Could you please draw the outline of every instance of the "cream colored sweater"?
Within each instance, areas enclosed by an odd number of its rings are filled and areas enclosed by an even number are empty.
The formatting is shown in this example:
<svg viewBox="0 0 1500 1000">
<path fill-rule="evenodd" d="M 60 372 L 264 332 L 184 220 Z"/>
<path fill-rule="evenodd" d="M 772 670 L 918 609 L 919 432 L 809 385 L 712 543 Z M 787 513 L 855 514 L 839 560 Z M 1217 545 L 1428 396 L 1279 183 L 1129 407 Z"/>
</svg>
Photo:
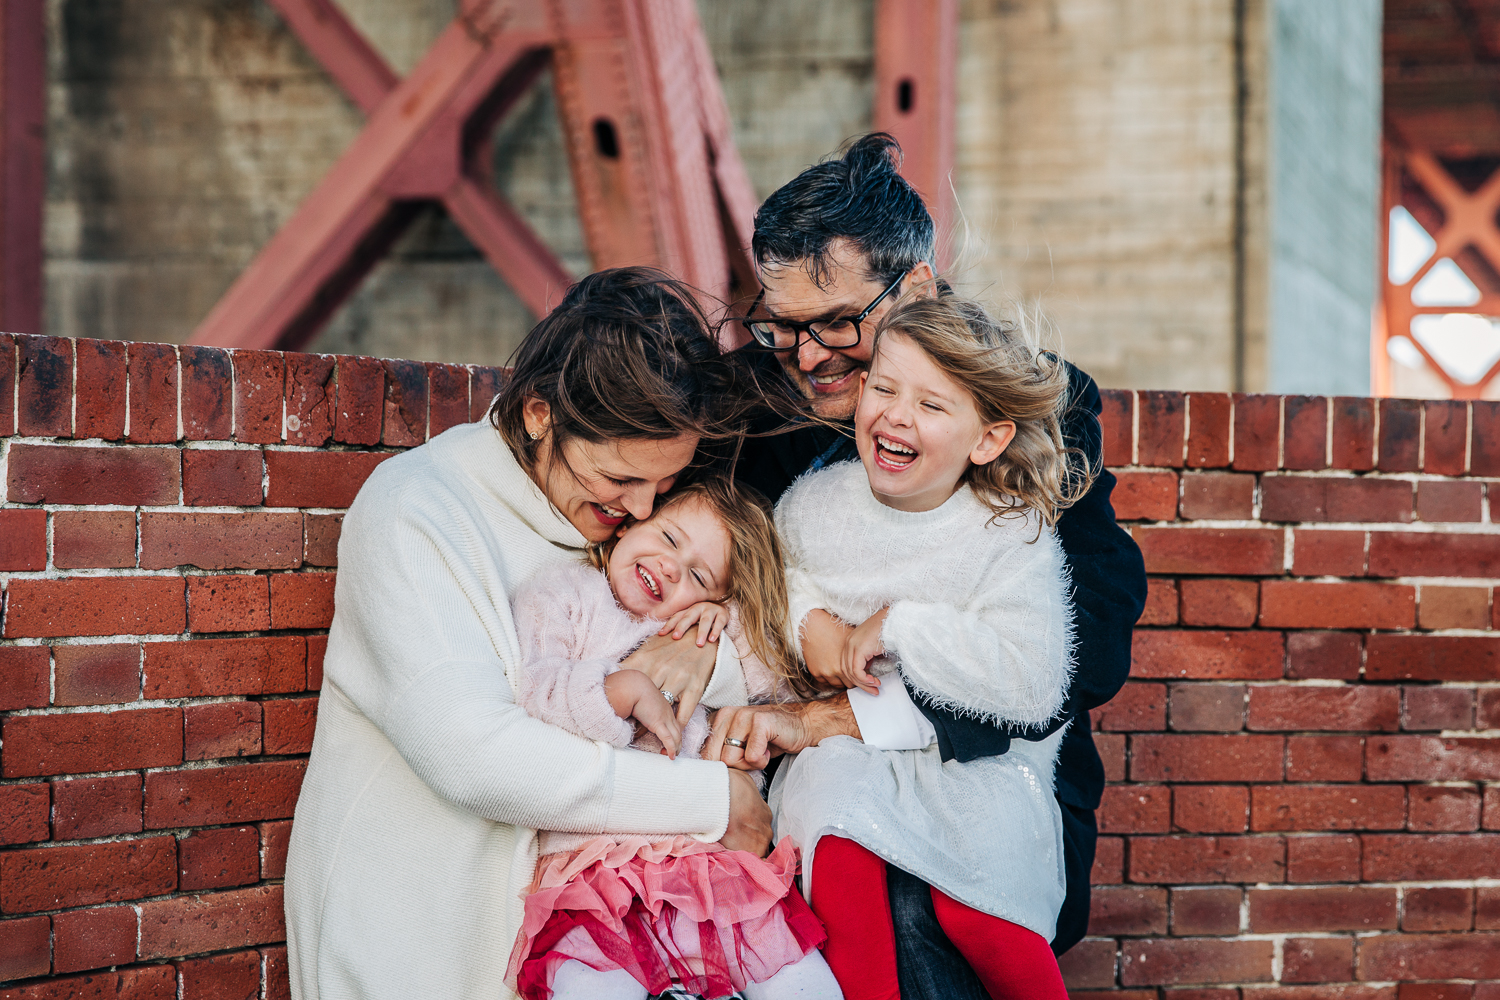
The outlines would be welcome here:
<svg viewBox="0 0 1500 1000">
<path fill-rule="evenodd" d="M 286 874 L 286 913 L 293 996 L 307 1000 L 513 997 L 503 978 L 536 858 L 536 828 L 590 833 L 663 835 L 690 829 L 717 840 L 727 825 L 729 794 L 724 764 L 684 758 L 675 761 L 584 739 L 529 717 L 514 699 L 521 659 L 510 607 L 514 589 L 544 566 L 578 559 L 584 540 L 530 481 L 492 427 L 483 422 L 458 427 L 378 467 L 361 489 L 343 524 L 338 578 L 315 741 L 295 816 Z M 744 688 L 722 657 L 709 693 L 718 704 L 734 700 L 725 689 Z"/>
</svg>

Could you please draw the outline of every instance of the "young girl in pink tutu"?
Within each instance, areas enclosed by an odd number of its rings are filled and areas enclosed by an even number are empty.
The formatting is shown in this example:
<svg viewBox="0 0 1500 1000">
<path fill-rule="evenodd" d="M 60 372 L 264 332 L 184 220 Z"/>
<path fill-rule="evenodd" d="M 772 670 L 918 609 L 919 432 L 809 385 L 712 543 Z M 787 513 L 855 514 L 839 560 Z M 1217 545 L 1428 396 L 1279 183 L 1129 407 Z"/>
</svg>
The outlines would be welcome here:
<svg viewBox="0 0 1500 1000">
<path fill-rule="evenodd" d="M 786 627 L 787 598 L 781 549 L 768 509 L 726 480 L 713 479 L 678 490 L 648 520 L 627 526 L 597 554 L 598 568 L 574 565 L 543 573 L 515 599 L 514 614 L 524 662 L 518 701 L 534 717 L 588 738 L 649 752 L 698 754 L 709 732 L 703 705 L 680 727 L 671 701 L 643 672 L 622 666 L 623 659 L 652 634 L 683 635 L 696 627 L 698 645 L 722 638 L 715 687 L 753 703 L 786 699 L 796 682 Z M 510 958 L 509 975 L 526 1000 L 643 998 L 673 985 L 713 998 L 740 990 L 748 1000 L 841 1000 L 842 993 L 818 950 L 825 937 L 821 924 L 792 886 L 798 863 L 796 848 L 786 839 L 766 859 L 697 839 L 686 831 L 672 836 L 604 836 L 542 831 L 538 871 L 525 902 L 523 927 Z M 744 685 L 722 683 L 739 663 Z"/>
</svg>

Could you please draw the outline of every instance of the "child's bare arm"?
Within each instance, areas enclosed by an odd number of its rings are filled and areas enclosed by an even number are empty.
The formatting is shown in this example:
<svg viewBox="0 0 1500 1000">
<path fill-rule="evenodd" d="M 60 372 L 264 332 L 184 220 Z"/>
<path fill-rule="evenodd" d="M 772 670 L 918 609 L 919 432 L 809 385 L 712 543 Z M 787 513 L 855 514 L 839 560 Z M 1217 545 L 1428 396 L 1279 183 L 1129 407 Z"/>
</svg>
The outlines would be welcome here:
<svg viewBox="0 0 1500 1000">
<path fill-rule="evenodd" d="M 604 682 L 605 693 L 611 707 L 620 718 L 634 718 L 639 724 L 658 738 L 663 745 L 663 753 L 674 759 L 681 743 L 682 728 L 671 705 L 646 674 L 635 669 L 621 669 L 609 675 Z"/>
</svg>

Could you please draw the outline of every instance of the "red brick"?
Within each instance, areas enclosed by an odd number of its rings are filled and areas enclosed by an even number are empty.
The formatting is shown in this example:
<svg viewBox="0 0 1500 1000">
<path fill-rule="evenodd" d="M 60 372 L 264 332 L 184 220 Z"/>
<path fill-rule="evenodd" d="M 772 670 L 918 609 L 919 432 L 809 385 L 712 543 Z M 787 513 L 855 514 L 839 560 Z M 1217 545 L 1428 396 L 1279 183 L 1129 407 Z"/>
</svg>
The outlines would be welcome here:
<svg viewBox="0 0 1500 1000">
<path fill-rule="evenodd" d="M 55 705 L 113 705 L 139 700 L 141 687 L 140 646 L 134 643 L 112 643 L 106 644 L 55 646 Z"/>
<path fill-rule="evenodd" d="M 1288 938 L 1283 945 L 1283 964 L 1280 981 L 1284 983 L 1307 983 L 1342 982 L 1351 979 L 1353 974 L 1353 939 L 1348 937 L 1333 938 Z"/>
<path fill-rule="evenodd" d="M 0 981 L 20 979 L 47 974 L 51 969 L 51 922 L 47 915 L 0 921 Z"/>
<path fill-rule="evenodd" d="M 264 742 L 263 753 L 270 755 L 310 753 L 317 713 L 318 701 L 316 697 L 271 700 L 262 703 L 264 715 Z"/>
<path fill-rule="evenodd" d="M 184 891 L 241 886 L 260 881 L 260 834 L 254 826 L 194 831 L 179 842 L 179 888 Z"/>
<path fill-rule="evenodd" d="M 385 360 L 384 414 L 382 441 L 387 446 L 410 447 L 422 444 L 427 439 L 428 391 L 426 367 L 419 361 Z"/>
<path fill-rule="evenodd" d="M 96 838 L 142 831 L 142 777 L 138 774 L 123 775 L 53 782 L 53 839 L 59 841 Z"/>
<path fill-rule="evenodd" d="M 1181 468 L 1184 461 L 1185 433 L 1185 397 L 1179 392 L 1142 391 L 1137 393 L 1138 402 L 1137 465 Z"/>
<path fill-rule="evenodd" d="M 271 627 L 269 588 L 266 575 L 187 576 L 189 630 L 196 633 L 209 633 L 265 630 Z"/>
<path fill-rule="evenodd" d="M 1480 681 L 1500 680 L 1500 637 L 1476 636 L 1376 635 L 1368 636 L 1365 678 L 1370 681 L 1415 680 Z"/>
<path fill-rule="evenodd" d="M 1387 398 L 1380 400 L 1379 440 L 1377 469 L 1387 472 L 1413 472 L 1419 470 L 1420 424 L 1421 402 L 1416 400 Z"/>
<path fill-rule="evenodd" d="M 189 449 L 182 453 L 183 499 L 185 504 L 195 506 L 256 506 L 262 502 L 263 454 L 258 450 Z"/>
<path fill-rule="evenodd" d="M 1470 474 L 1476 476 L 1491 476 L 1500 475 L 1500 402 L 1475 400 L 1472 404 L 1472 424 Z"/>
<path fill-rule="evenodd" d="M 60 913 L 53 916 L 54 952 L 54 973 L 68 973 L 103 968 L 131 963 L 135 959 L 138 921 L 134 908 L 129 906 L 113 906 Z"/>
<path fill-rule="evenodd" d="M 1395 888 L 1339 887 L 1253 889 L 1249 893 L 1249 930 L 1253 933 L 1368 931 L 1396 928 L 1398 917 L 1397 892 Z"/>
<path fill-rule="evenodd" d="M 128 439 L 136 443 L 160 444 L 178 441 L 178 399 L 179 391 L 177 348 L 170 345 L 131 342 L 127 347 L 130 386 L 129 397 L 130 424 Z"/>
<path fill-rule="evenodd" d="M 12 914 L 127 900 L 171 892 L 176 886 L 176 840 L 169 835 L 142 839 L 81 845 L 15 850 L 0 854 L 0 910 Z"/>
<path fill-rule="evenodd" d="M 1295 470 L 1320 470 L 1327 466 L 1326 452 L 1328 416 L 1328 399 L 1320 396 L 1287 396 L 1284 401 L 1284 454 L 1283 467 Z"/>
<path fill-rule="evenodd" d="M 180 462 L 176 449 L 120 447 L 106 448 L 15 444 L 10 449 L 8 467 L 8 496 L 11 501 L 25 503 L 100 504 L 122 505 L 178 503 L 180 493 Z"/>
<path fill-rule="evenodd" d="M 148 959 L 243 947 L 285 940 L 282 888 L 279 884 L 143 903 L 141 909 L 140 958 Z"/>
<path fill-rule="evenodd" d="M 53 536 L 54 564 L 59 568 L 130 568 L 136 565 L 136 514 L 132 511 L 58 511 L 53 516 Z"/>
<path fill-rule="evenodd" d="M 301 636 L 280 636 L 198 640 L 186 642 L 152 643 L 146 645 L 144 690 L 147 698 L 170 698 L 244 694 L 288 693 L 301 690 L 306 681 L 306 643 Z"/>
<path fill-rule="evenodd" d="M 1243 833 L 1248 826 L 1249 794 L 1244 786 L 1200 786 L 1186 785 L 1173 788 L 1173 823 L 1176 828 L 1186 833 Z"/>
<path fill-rule="evenodd" d="M 1261 519 L 1270 522 L 1410 522 L 1413 518 L 1413 484 L 1407 480 L 1285 475 L 1261 477 Z"/>
<path fill-rule="evenodd" d="M 1416 509 L 1419 518 L 1426 522 L 1479 522 L 1482 518 L 1482 485 L 1476 482 L 1422 481 L 1418 484 L 1417 505 Z"/>
<path fill-rule="evenodd" d="M 337 567 L 337 550 L 344 514 L 305 514 L 304 519 L 304 541 L 303 564 L 310 566 Z"/>
<path fill-rule="evenodd" d="M 72 434 L 73 368 L 74 345 L 70 339 L 51 337 L 29 336 L 18 339 L 19 367 L 17 418 L 18 432 L 23 436 L 68 437 Z"/>
<path fill-rule="evenodd" d="M 1358 782 L 1363 776 L 1364 740 L 1356 736 L 1293 736 L 1288 738 L 1286 780 L 1294 782 Z"/>
<path fill-rule="evenodd" d="M 1272 395 L 1249 395 L 1236 393 L 1234 397 L 1235 404 L 1234 425 L 1234 452 L 1233 467 L 1238 470 L 1263 471 L 1277 469 L 1279 462 L 1279 450 L 1281 397 Z"/>
<path fill-rule="evenodd" d="M 264 444 L 281 442 L 282 435 L 285 376 L 283 357 L 278 351 L 236 350 L 232 352 L 235 436 L 239 441 Z"/>
<path fill-rule="evenodd" d="M 1368 573 L 1372 576 L 1390 576 L 1489 577 L 1500 576 L 1500 535 L 1435 532 L 1373 532 L 1371 538 Z"/>
<path fill-rule="evenodd" d="M 1474 925 L 1476 930 L 1495 930 L 1500 929 L 1500 887 L 1492 886 L 1482 886 L 1477 888 L 1476 893 L 1475 921 Z"/>
<path fill-rule="evenodd" d="M 1187 519 L 1216 519 L 1243 520 L 1252 517 L 1256 476 L 1242 473 L 1217 472 L 1213 473 L 1187 473 L 1183 475 L 1181 508 L 1182 516 Z"/>
<path fill-rule="evenodd" d="M 188 760 L 202 760 L 260 754 L 262 744 L 262 706 L 257 702 L 226 702 L 201 705 L 191 705 L 184 708 L 184 757 Z"/>
<path fill-rule="evenodd" d="M 1362 397 L 1335 397 L 1332 401 L 1332 468 L 1358 471 L 1374 469 L 1375 400 Z"/>
<path fill-rule="evenodd" d="M 1241 685 L 1203 684 L 1173 684 L 1170 693 L 1170 728 L 1177 731 L 1218 732 L 1237 731 L 1243 728 L 1245 705 L 1245 687 Z"/>
<path fill-rule="evenodd" d="M 1470 730 L 1474 725 L 1474 690 L 1467 688 L 1439 687 L 1404 687 L 1403 694 L 1402 728 L 1411 731 L 1434 730 Z"/>
<path fill-rule="evenodd" d="M 63 979 L 53 979 L 31 985 L 0 991 L 0 1000 L 107 1000 L 177 1000 L 177 978 L 172 966 L 148 966 L 124 969 L 104 974 L 99 973 Z"/>
<path fill-rule="evenodd" d="M 1323 687 L 1291 686 L 1254 686 L 1249 689 L 1248 728 L 1253 730 L 1334 731 L 1396 731 L 1400 713 L 1400 693 L 1392 688 L 1357 686 Z"/>
<path fill-rule="evenodd" d="M 1483 729 L 1491 729 L 1500 728 L 1500 688 L 1485 688 L 1479 690 L 1476 708 L 1476 728 Z"/>
<path fill-rule="evenodd" d="M 1171 894 L 1171 933 L 1178 936 L 1195 935 L 1233 935 L 1239 930 L 1242 893 L 1238 887 L 1174 888 Z"/>
<path fill-rule="evenodd" d="M 152 708 L 114 712 L 89 712 L 54 715 L 12 716 L 4 720 L 4 777 L 17 777 L 84 773 L 168 766 L 182 762 L 181 710 L 177 708 Z"/>
<path fill-rule="evenodd" d="M 49 836 L 48 824 L 50 808 L 49 786 L 44 783 L 0 785 L 0 846 L 48 840 Z"/>
<path fill-rule="evenodd" d="M 1257 528 L 1229 528 L 1136 527 L 1131 533 L 1142 551 L 1148 572 L 1164 574 L 1219 575 L 1275 575 L 1282 572 L 1285 532 L 1281 529 Z"/>
<path fill-rule="evenodd" d="M 1247 628 L 1253 625 L 1257 616 L 1259 589 L 1255 581 L 1231 579 L 1185 579 L 1180 582 L 1181 606 L 1181 621 L 1183 625 L 1237 628 Z"/>
<path fill-rule="evenodd" d="M 283 947 L 260 948 L 260 953 L 264 966 L 264 1000 L 293 1000 L 289 980 L 289 968 L 287 949 Z"/>
<path fill-rule="evenodd" d="M 1373 936 L 1361 940 L 1357 964 L 1357 974 L 1362 980 L 1463 979 L 1500 979 L 1500 934 L 1472 933 L 1429 936 L 1398 934 Z"/>
<path fill-rule="evenodd" d="M 1406 808 L 1405 789 L 1397 786 L 1345 785 L 1295 786 L 1255 786 L 1251 792 L 1251 829 L 1255 832 L 1396 830 L 1404 827 Z"/>
<path fill-rule="evenodd" d="M 1101 390 L 1104 410 L 1102 421 L 1107 429 L 1104 440 L 1106 464 L 1110 466 L 1131 464 L 1130 453 L 1131 418 L 1128 401 L 1132 394 L 1127 390 Z M 481 366 L 470 366 L 471 377 L 470 400 L 471 422 L 486 419 L 494 400 L 505 381 L 507 369 Z M 1117 461 L 1111 447 L 1116 441 L 1115 436 L 1121 432 L 1113 417 L 1120 398 L 1127 399 L 1123 432 L 1126 436 L 1124 458 Z"/>
<path fill-rule="evenodd" d="M 1115 958 L 1116 948 L 1114 940 L 1083 940 L 1059 958 L 1059 969 L 1072 996 L 1078 996 L 1077 991 L 1095 988 L 1112 988 L 1115 984 Z M 1118 996 L 1122 1000 L 1127 1000 L 1125 996 L 1110 992 L 1111 1000 Z M 1131 1000 L 1144 1000 L 1144 998 L 1127 998 Z"/>
<path fill-rule="evenodd" d="M 261 1000 L 261 957 L 259 951 L 243 951 L 235 953 L 176 962 L 180 981 L 179 1000 Z"/>
<path fill-rule="evenodd" d="M 1362 640 L 1359 635 L 1345 632 L 1312 632 L 1291 632 L 1287 638 L 1287 677 L 1297 679 L 1332 679 L 1353 680 L 1359 676 L 1362 654 Z"/>
<path fill-rule="evenodd" d="M 1284 742 L 1281 736 L 1237 735 L 1139 735 L 1131 737 L 1131 781 L 1221 782 L 1278 781 L 1282 779 Z"/>
<path fill-rule="evenodd" d="M 1159 785 L 1113 785 L 1105 788 L 1097 814 L 1098 828 L 1101 833 L 1164 833 L 1169 831 L 1171 824 L 1171 788 Z"/>
<path fill-rule="evenodd" d="M 1123 471 L 1116 474 L 1117 481 L 1111 497 L 1117 520 L 1155 520 L 1170 521 L 1175 519 L 1178 500 L 1178 475 L 1174 472 L 1148 471 L 1137 472 Z"/>
<path fill-rule="evenodd" d="M 1449 738 L 1426 736 L 1385 736 L 1368 740 L 1366 755 L 1366 773 L 1370 781 L 1500 781 L 1500 740 L 1480 738 Z"/>
<path fill-rule="evenodd" d="M 1452 983 L 1408 983 L 1399 983 L 1397 992 L 1398 1000 L 1471 1000 L 1476 990 L 1484 988 L 1484 984 Z"/>
<path fill-rule="evenodd" d="M 376 466 L 393 455 L 389 453 L 341 452 L 291 452 L 273 451 L 266 454 L 269 483 L 265 503 L 271 507 L 346 508 L 351 504 L 360 487 Z"/>
<path fill-rule="evenodd" d="M 1105 837 L 1099 838 L 1096 844 L 1094 863 L 1090 877 L 1091 885 L 1117 884 L 1123 881 L 1124 847 L 1124 839 L 1120 837 Z"/>
<path fill-rule="evenodd" d="M 1127 986 L 1188 983 L 1252 982 L 1271 981 L 1274 943 L 1270 941 L 1230 941 L 1211 939 L 1177 939 L 1155 940 L 1126 941 L 1122 946 L 1120 962 L 1120 982 Z"/>
<path fill-rule="evenodd" d="M 469 400 L 468 369 L 460 365 L 437 363 L 428 363 L 426 367 L 430 393 L 429 414 L 429 437 L 435 436 L 452 427 L 469 421 Z"/>
<path fill-rule="evenodd" d="M 9 584 L 4 633 L 6 638 L 168 634 L 181 633 L 186 625 L 185 589 L 181 579 L 158 577 L 110 577 L 43 580 L 14 580 Z"/>
<path fill-rule="evenodd" d="M 0 711 L 44 706 L 48 703 L 50 692 L 50 660 L 48 648 L 44 646 L 0 646 Z M 11 587 L 16 588 L 16 582 L 12 582 Z"/>
<path fill-rule="evenodd" d="M 1325 576 L 1356 577 L 1364 575 L 1366 535 L 1360 531 L 1316 530 L 1296 529 L 1293 541 L 1293 574 L 1299 576 Z"/>
<path fill-rule="evenodd" d="M 296 573 L 292 574 L 277 574 L 270 577 L 270 592 L 272 627 L 276 629 L 325 629 L 331 624 L 334 610 L 334 589 L 335 575 L 331 573 Z"/>
<path fill-rule="evenodd" d="M 322 683 L 324 658 L 327 645 L 327 635 L 312 635 L 307 637 L 306 687 L 310 692 L 320 690 Z"/>
<path fill-rule="evenodd" d="M 8 334 L 0 334 L 0 436 L 10 436 L 15 433 L 15 421 L 14 402 L 16 383 L 16 351 L 15 336 Z"/>
<path fill-rule="evenodd" d="M 1424 445 L 1422 450 L 1423 468 L 1426 472 L 1439 475 L 1460 476 L 1466 471 L 1465 455 L 1468 430 L 1468 403 L 1461 400 L 1431 400 L 1425 402 Z"/>
<path fill-rule="evenodd" d="M 1360 882 L 1362 845 L 1359 837 L 1346 835 L 1319 835 L 1315 836 L 1294 836 L 1286 839 L 1286 882 L 1297 883 Z"/>
<path fill-rule="evenodd" d="M 1418 619 L 1420 627 L 1427 629 L 1486 629 L 1490 620 L 1490 593 L 1487 587 L 1450 587 L 1423 585 L 1420 589 Z"/>
<path fill-rule="evenodd" d="M 1284 655 L 1282 633 L 1256 631 L 1153 630 L 1134 632 L 1132 676 L 1137 678 L 1236 679 L 1274 679 L 1282 676 Z"/>
<path fill-rule="evenodd" d="M 1447 786 L 1413 785 L 1408 788 L 1408 829 L 1414 832 L 1471 832 L 1480 828 L 1481 796 L 1476 789 Z"/>
<path fill-rule="evenodd" d="M 1281 580 L 1268 580 L 1261 583 L 1260 623 L 1263 627 L 1282 628 L 1414 628 L 1416 615 L 1416 588 L 1411 586 L 1361 582 L 1316 582 Z"/>
<path fill-rule="evenodd" d="M 285 355 L 286 373 L 285 405 L 286 419 L 285 441 L 289 444 L 318 447 L 324 445 L 332 437 L 336 394 L 335 373 L 336 360 L 333 356 L 291 353 Z"/>
<path fill-rule="evenodd" d="M 1419 881 L 1449 879 L 1460 873 L 1493 872 L 1500 869 L 1500 834 L 1368 834 L 1363 837 L 1363 878 L 1367 881 Z"/>
<path fill-rule="evenodd" d="M 1166 690 L 1163 684 L 1127 682 L 1112 700 L 1094 711 L 1100 728 L 1107 731 L 1155 731 L 1165 728 Z"/>
<path fill-rule="evenodd" d="M 1143 612 L 1137 624 L 1149 626 L 1172 625 L 1178 622 L 1178 606 L 1179 600 L 1177 582 L 1169 579 L 1149 578 L 1147 596 Z"/>
<path fill-rule="evenodd" d="M 186 440 L 228 440 L 232 431 L 232 366 L 229 354 L 219 348 L 184 346 L 180 349 L 181 379 L 181 415 Z"/>
<path fill-rule="evenodd" d="M 279 879 L 284 878 L 291 826 L 291 820 L 264 822 L 259 825 L 260 842 L 261 879 Z"/>
<path fill-rule="evenodd" d="M 7 509 L 0 511 L 0 571 L 33 571 L 45 569 L 47 560 L 46 512 L 42 510 Z"/>
<path fill-rule="evenodd" d="M 123 437 L 126 419 L 127 348 L 123 342 L 81 339 L 75 340 L 74 437 L 80 439 L 95 438 L 117 442 Z"/>
<path fill-rule="evenodd" d="M 1132 935 L 1165 934 L 1167 929 L 1167 893 L 1164 888 L 1115 887 L 1097 888 L 1092 891 L 1088 933 L 1094 935 Z"/>
<path fill-rule="evenodd" d="M 375 445 L 379 443 L 382 429 L 384 386 L 384 369 L 379 360 L 369 358 L 345 356 L 337 358 L 337 403 L 334 426 L 334 439 L 345 444 Z"/>
<path fill-rule="evenodd" d="M 145 790 L 145 819 L 148 830 L 214 824 L 250 823 L 262 820 L 290 818 L 306 767 L 306 760 L 287 760 L 180 771 L 162 771 L 147 773 Z"/>
<path fill-rule="evenodd" d="M 190 565 L 205 569 L 256 569 L 293 568 L 300 565 L 302 550 L 302 517 L 296 513 L 164 513 L 148 512 L 141 515 L 141 564 L 143 568 L 159 569 Z"/>
<path fill-rule="evenodd" d="M 1229 465 L 1231 397 L 1224 393 L 1189 393 L 1188 398 L 1188 413 L 1187 466 L 1197 468 L 1223 468 Z"/>
<path fill-rule="evenodd" d="M 1126 736 L 1122 734 L 1097 732 L 1092 737 L 1102 763 L 1106 781 L 1123 782 L 1126 778 Z"/>
<path fill-rule="evenodd" d="M 1488 785 L 1484 787 L 1483 800 L 1483 811 L 1482 827 L 1487 830 L 1500 830 L 1500 785 Z"/>
<path fill-rule="evenodd" d="M 1401 929 L 1414 932 L 1427 931 L 1445 932 L 1470 930 L 1473 924 L 1474 894 L 1473 889 L 1452 887 L 1414 888 L 1405 890 Z"/>
</svg>

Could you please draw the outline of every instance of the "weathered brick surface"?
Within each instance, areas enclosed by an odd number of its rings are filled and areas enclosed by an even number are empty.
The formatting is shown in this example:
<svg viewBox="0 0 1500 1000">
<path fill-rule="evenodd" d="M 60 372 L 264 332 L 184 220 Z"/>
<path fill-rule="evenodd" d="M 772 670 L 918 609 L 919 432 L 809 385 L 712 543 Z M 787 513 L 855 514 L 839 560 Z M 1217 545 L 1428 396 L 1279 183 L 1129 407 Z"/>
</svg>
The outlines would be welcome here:
<svg viewBox="0 0 1500 1000">
<path fill-rule="evenodd" d="M 1398 922 L 1398 892 L 1393 887 L 1319 887 L 1315 888 L 1253 889 L 1248 893 L 1250 930 L 1261 933 L 1294 932 L 1360 931 L 1395 929 Z"/>
<path fill-rule="evenodd" d="M 74 846 L 40 847 L 11 850 L 0 855 L 0 911 L 9 914 L 42 911 L 102 902 L 118 902 L 167 893 L 176 887 L 176 839 L 168 835 Z"/>
<path fill-rule="evenodd" d="M 185 588 L 182 579 L 167 577 L 102 577 L 47 580 L 13 580 L 9 586 L 3 636 L 9 638 L 168 634 L 181 632 L 186 624 Z"/>
<path fill-rule="evenodd" d="M 166 448 L 143 448 L 63 447 L 44 445 L 18 444 L 10 448 L 8 466 L 8 500 L 19 503 L 110 504 L 172 504 L 178 501 L 181 487 L 180 452 Z"/>
</svg>

